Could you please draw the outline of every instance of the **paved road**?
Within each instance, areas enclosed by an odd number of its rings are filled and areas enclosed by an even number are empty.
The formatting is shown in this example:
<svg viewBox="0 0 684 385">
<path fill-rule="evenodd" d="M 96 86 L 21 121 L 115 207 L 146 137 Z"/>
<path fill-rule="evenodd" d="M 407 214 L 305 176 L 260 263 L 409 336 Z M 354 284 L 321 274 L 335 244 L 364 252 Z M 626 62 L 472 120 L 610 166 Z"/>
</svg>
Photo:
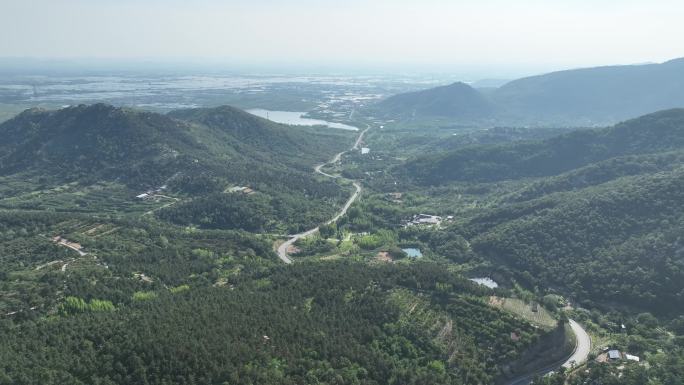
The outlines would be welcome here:
<svg viewBox="0 0 684 385">
<path fill-rule="evenodd" d="M 319 231 L 319 226 L 301 233 L 293 235 L 286 241 L 277 248 L 278 257 L 287 264 L 293 263 L 292 262 L 288 255 L 288 249 L 298 240 L 314 234 Z M 345 153 L 358 149 L 363 139 L 364 134 L 368 131 L 370 127 L 368 127 L 360 133 L 350 150 L 340 152 L 327 162 L 318 165 L 314 168 L 315 172 L 330 178 L 338 178 L 340 177 L 326 173 L 321 170 L 324 166 L 337 163 Z M 358 182 L 354 181 L 352 183 L 356 191 L 352 194 L 343 207 L 335 216 L 326 223 L 327 224 L 335 222 L 345 215 L 347 211 L 359 196 L 361 192 L 362 188 Z"/>
<path fill-rule="evenodd" d="M 589 355 L 591 348 L 591 339 L 587 332 L 583 328 L 583 327 L 573 320 L 569 320 L 570 325 L 576 337 L 577 342 L 575 350 L 573 354 L 562 366 L 569 369 L 573 367 L 573 365 L 578 365 L 584 363 L 587 359 Z"/>
<path fill-rule="evenodd" d="M 506 385 L 528 385 L 535 376 L 543 376 L 554 371 L 555 371 L 561 367 L 569 368 L 586 362 L 591 348 L 591 340 L 589 336 L 582 326 L 575 321 L 571 319 L 569 321 L 570 326 L 576 337 L 576 345 L 572 355 L 568 358 L 557 362 L 544 368 L 517 378 L 506 383 Z"/>
</svg>

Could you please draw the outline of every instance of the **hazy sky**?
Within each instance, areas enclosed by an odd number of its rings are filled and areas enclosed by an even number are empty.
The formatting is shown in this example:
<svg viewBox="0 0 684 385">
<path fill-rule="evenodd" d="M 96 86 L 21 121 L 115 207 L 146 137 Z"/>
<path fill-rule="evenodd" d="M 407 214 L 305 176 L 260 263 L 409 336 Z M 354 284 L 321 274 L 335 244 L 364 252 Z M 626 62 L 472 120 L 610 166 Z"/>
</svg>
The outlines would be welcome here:
<svg viewBox="0 0 684 385">
<path fill-rule="evenodd" d="M 504 74 L 506 68 L 513 72 L 607 64 L 662 61 L 684 55 L 684 0 L 341 0 L 184 0 L 0 0 L 0 57 L 82 57 L 210 61 L 239 63 L 323 65 L 404 69 L 457 70 L 480 69 L 484 72 Z"/>
</svg>

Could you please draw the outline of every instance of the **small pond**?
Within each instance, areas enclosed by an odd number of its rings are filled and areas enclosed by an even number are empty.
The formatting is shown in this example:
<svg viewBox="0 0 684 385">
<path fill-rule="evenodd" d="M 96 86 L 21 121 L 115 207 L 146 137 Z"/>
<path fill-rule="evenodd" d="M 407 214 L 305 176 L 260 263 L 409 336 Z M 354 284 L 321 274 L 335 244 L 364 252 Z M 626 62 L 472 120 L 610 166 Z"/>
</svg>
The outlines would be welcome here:
<svg viewBox="0 0 684 385">
<path fill-rule="evenodd" d="M 423 256 L 421 250 L 417 248 L 404 248 L 406 249 L 402 249 L 407 255 L 408 257 L 413 258 L 419 258 Z"/>
</svg>

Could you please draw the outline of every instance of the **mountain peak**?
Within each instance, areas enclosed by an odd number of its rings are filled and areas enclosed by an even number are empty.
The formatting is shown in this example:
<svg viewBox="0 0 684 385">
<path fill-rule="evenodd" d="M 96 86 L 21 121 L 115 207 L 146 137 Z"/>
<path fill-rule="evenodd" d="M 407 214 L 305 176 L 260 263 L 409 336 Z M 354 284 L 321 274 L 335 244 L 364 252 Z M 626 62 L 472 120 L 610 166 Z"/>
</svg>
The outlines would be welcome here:
<svg viewBox="0 0 684 385">
<path fill-rule="evenodd" d="M 680 58 L 678 58 L 667 61 L 662 64 L 669 65 L 684 65 L 684 57 Z"/>
<path fill-rule="evenodd" d="M 122 175 L 133 173 L 143 176 L 148 175 L 152 164 L 175 162 L 180 159 L 179 155 L 188 153 L 201 146 L 189 136 L 187 124 L 156 113 L 138 111 L 100 103 L 99 104 L 71 106 L 58 110 L 47 110 L 31 109 L 0 125 L 0 135 L 5 139 L 0 146 L 0 173 L 12 173 L 27 170 L 39 169 L 56 174 L 68 172 L 75 178 L 106 173 L 108 178 L 117 178 Z"/>
<path fill-rule="evenodd" d="M 423 90 L 393 96 L 381 102 L 378 107 L 386 113 L 403 115 L 477 119 L 487 116 L 494 108 L 482 93 L 465 83 L 459 81 L 451 84 Z"/>
</svg>

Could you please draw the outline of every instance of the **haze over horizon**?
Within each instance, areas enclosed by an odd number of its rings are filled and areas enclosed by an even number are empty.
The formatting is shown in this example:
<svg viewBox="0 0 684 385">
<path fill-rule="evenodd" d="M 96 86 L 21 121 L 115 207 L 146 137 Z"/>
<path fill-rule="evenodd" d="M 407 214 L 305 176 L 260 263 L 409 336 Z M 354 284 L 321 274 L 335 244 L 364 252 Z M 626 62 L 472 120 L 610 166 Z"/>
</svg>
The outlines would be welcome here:
<svg viewBox="0 0 684 385">
<path fill-rule="evenodd" d="M 216 64 L 229 64 L 245 67 L 330 69 L 459 72 L 473 77 L 500 76 L 512 77 L 561 69 L 603 65 L 660 62 L 682 56 L 680 40 L 684 33 L 684 4 L 675 0 L 639 1 L 555 1 L 522 0 L 514 4 L 501 0 L 451 2 L 443 0 L 414 1 L 406 0 L 349 1 L 342 4 L 329 0 L 301 0 L 284 3 L 273 0 L 239 1 L 201 0 L 190 4 L 179 1 L 143 0 L 97 0 L 26 1 L 8 0 L 0 14 L 0 33 L 11 38 L 0 40 L 0 51 L 5 58 L 43 58 L 65 60 L 95 59 L 99 61 Z"/>
</svg>

